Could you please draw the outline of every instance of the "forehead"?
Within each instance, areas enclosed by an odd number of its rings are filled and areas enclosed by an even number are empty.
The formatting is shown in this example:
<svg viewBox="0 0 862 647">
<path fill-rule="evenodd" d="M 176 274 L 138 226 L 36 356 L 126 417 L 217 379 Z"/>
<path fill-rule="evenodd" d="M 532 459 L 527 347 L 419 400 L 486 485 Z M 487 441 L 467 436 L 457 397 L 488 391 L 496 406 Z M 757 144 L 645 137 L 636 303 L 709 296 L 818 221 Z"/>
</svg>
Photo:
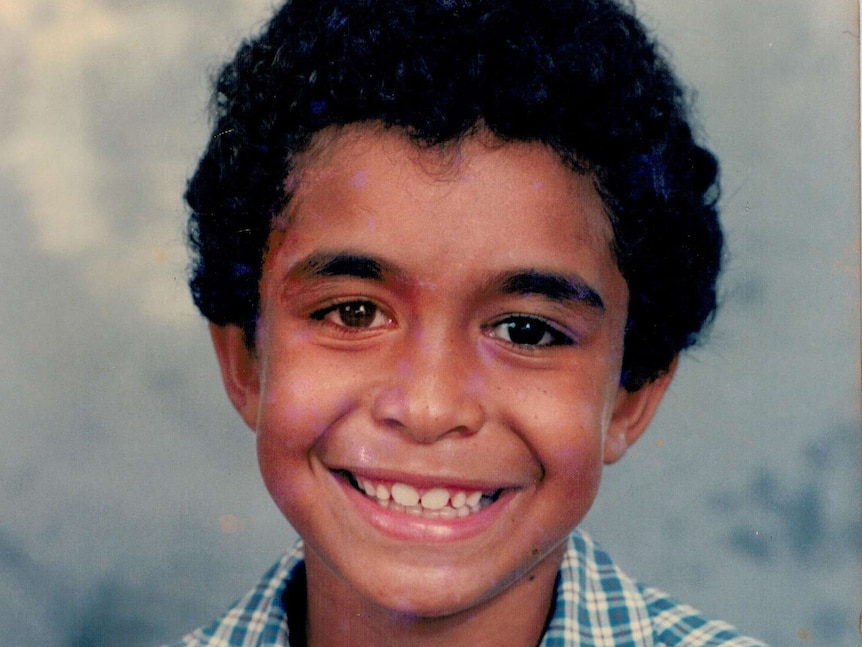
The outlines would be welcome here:
<svg viewBox="0 0 862 647">
<path fill-rule="evenodd" d="M 270 252 L 279 251 L 280 263 L 298 261 L 303 253 L 355 250 L 386 258 L 401 255 L 428 274 L 433 267 L 503 273 L 511 268 L 540 268 L 567 274 L 575 273 L 598 288 L 617 269 L 611 249 L 612 230 L 602 202 L 589 175 L 572 172 L 550 148 L 538 143 L 502 141 L 484 130 L 458 141 L 436 146 L 420 146 L 398 130 L 369 125 L 357 125 L 319 132 L 309 149 L 300 156 L 285 184 L 291 198 L 283 214 L 275 220 Z"/>
</svg>

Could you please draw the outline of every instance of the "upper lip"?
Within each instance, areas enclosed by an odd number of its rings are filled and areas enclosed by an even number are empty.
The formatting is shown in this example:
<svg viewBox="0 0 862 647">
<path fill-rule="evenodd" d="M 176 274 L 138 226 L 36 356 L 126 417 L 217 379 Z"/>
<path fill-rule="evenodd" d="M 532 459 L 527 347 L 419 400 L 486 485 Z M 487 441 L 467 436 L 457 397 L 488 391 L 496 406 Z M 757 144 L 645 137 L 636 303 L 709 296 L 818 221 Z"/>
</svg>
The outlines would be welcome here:
<svg viewBox="0 0 862 647">
<path fill-rule="evenodd" d="M 441 487 L 458 490 L 491 492 L 503 489 L 511 489 L 520 487 L 519 484 L 492 479 L 478 479 L 442 474 L 431 475 L 425 474 L 406 474 L 400 470 L 379 469 L 340 467 L 329 467 L 332 472 L 349 472 L 354 478 L 363 478 L 368 480 L 406 484 L 418 489 Z"/>
</svg>

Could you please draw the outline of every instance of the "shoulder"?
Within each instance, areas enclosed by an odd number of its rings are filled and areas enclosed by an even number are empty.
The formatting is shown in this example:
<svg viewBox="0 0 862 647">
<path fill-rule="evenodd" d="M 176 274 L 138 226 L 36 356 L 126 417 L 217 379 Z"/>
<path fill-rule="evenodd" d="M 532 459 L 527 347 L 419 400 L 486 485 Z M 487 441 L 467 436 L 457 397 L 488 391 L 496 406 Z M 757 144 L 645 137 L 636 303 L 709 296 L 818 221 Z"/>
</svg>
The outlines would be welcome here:
<svg viewBox="0 0 862 647">
<path fill-rule="evenodd" d="M 585 533 L 578 530 L 571 534 L 558 578 L 556 607 L 541 647 L 612 647 L 616 645 L 628 645 L 640 647 L 765 647 L 764 643 L 740 635 L 730 624 L 706 618 L 693 608 L 679 603 L 659 590 L 641 585 L 620 569 L 606 552 Z"/>
<path fill-rule="evenodd" d="M 297 542 L 261 579 L 256 586 L 241 598 L 219 618 L 213 622 L 192 632 L 169 647 L 289 647 L 288 614 L 283 603 L 285 592 L 303 565 L 304 554 L 302 542 Z"/>
</svg>

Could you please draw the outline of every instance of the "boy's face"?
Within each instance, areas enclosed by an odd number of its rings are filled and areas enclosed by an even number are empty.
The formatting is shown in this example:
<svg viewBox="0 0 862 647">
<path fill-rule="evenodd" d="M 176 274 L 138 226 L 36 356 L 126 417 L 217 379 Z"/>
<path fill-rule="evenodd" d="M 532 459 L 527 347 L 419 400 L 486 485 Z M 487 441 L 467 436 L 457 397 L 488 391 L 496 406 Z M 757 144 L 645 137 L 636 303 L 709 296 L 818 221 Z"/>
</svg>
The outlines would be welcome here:
<svg viewBox="0 0 862 647">
<path fill-rule="evenodd" d="M 629 293 L 611 254 L 611 228 L 590 178 L 572 173 L 553 154 L 539 144 L 503 143 L 486 134 L 473 136 L 447 152 L 420 150 L 399 133 L 354 125 L 306 154 L 289 181 L 295 195 L 271 236 L 261 283 L 261 312 L 255 353 L 247 352 L 235 327 L 212 329 L 229 394 L 257 438 L 260 466 L 266 485 L 282 512 L 306 541 L 309 564 L 322 565 L 346 590 L 386 608 L 435 617 L 471 608 L 540 573 L 555 574 L 564 540 L 591 508 L 604 463 L 616 461 L 645 428 L 666 386 L 664 378 L 633 394 L 618 387 Z"/>
</svg>

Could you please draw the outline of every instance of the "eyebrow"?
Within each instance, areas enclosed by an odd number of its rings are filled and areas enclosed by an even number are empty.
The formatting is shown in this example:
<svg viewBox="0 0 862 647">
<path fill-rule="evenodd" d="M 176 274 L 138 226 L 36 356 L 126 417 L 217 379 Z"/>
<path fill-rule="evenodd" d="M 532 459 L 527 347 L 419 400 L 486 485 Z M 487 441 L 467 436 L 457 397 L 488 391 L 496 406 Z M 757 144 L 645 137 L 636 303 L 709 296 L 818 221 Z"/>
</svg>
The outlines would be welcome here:
<svg viewBox="0 0 862 647">
<path fill-rule="evenodd" d="M 493 282 L 503 294 L 524 295 L 538 295 L 558 303 L 573 302 L 586 305 L 603 312 L 605 307 L 600 295 L 581 278 L 554 273 L 530 269 L 525 271 L 508 274 Z"/>
<path fill-rule="evenodd" d="M 303 259 L 290 273 L 301 278 L 319 278 L 344 276 L 376 281 L 384 281 L 384 274 L 393 273 L 392 268 L 377 259 L 361 254 L 345 251 L 335 252 L 316 252 Z"/>
<path fill-rule="evenodd" d="M 603 301 L 597 291 L 590 286 L 580 277 L 532 269 L 521 271 L 507 272 L 497 276 L 490 283 L 495 290 L 503 294 L 512 295 L 536 295 L 558 303 L 573 303 L 584 304 L 603 313 L 605 308 Z M 289 272 L 298 278 L 312 278 L 349 277 L 382 282 L 386 275 L 401 275 L 402 272 L 381 260 L 361 253 L 341 250 L 315 252 L 304 259 Z"/>
</svg>

